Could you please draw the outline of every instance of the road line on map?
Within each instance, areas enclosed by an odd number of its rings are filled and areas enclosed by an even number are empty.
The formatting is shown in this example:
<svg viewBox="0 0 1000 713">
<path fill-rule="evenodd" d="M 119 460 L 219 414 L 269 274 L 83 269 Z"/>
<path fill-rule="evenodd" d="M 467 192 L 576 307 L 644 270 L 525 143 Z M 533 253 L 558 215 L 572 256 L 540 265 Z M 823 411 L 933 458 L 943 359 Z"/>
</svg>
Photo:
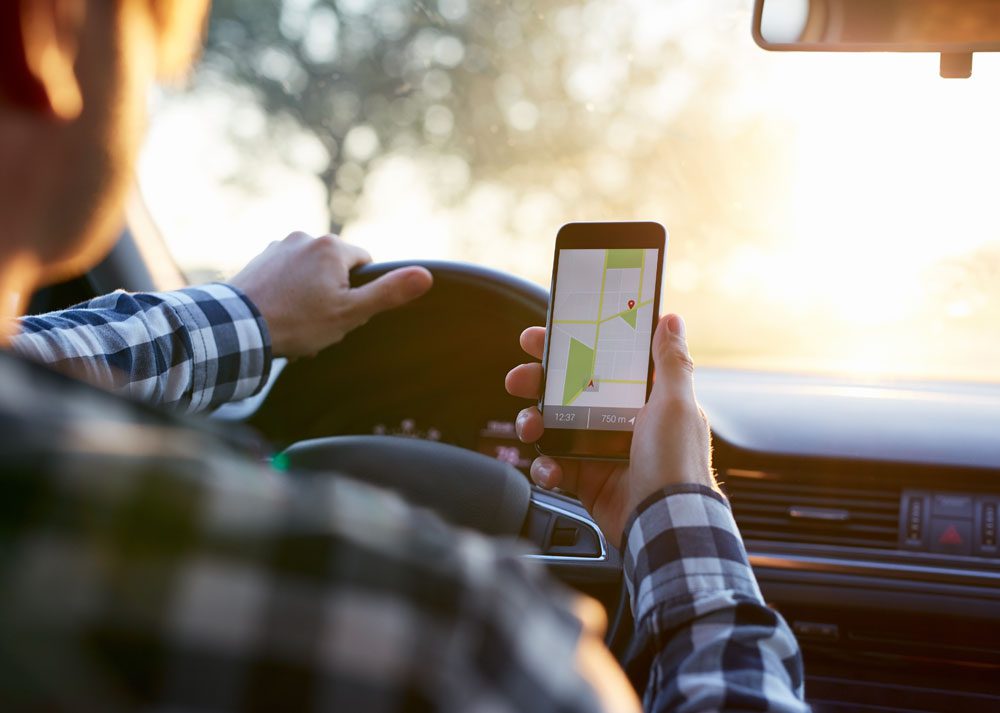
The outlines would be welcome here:
<svg viewBox="0 0 1000 713">
<path fill-rule="evenodd" d="M 597 317 L 598 321 L 596 327 L 594 343 L 594 357 L 591 370 L 591 378 L 593 378 L 596 367 L 596 357 L 598 349 L 599 337 L 601 323 L 600 321 L 602 313 L 606 282 L 606 277 L 608 262 L 610 254 L 610 250 L 605 250 L 605 255 L 603 268 Z"/>
<path fill-rule="evenodd" d="M 620 317 L 624 314 L 633 310 L 626 310 L 621 312 L 614 314 L 605 319 L 601 320 L 601 323 L 607 322 Z M 652 303 L 652 300 L 647 300 L 647 301 L 636 305 L 635 309 Z"/>
</svg>

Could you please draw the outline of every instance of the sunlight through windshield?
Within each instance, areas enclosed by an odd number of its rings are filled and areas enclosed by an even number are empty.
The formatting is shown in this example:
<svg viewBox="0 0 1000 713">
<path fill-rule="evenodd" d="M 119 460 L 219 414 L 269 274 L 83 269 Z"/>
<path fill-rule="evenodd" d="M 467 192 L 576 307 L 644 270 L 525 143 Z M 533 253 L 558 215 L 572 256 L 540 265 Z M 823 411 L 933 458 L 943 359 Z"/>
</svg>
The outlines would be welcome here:
<svg viewBox="0 0 1000 713">
<path fill-rule="evenodd" d="M 653 219 L 670 230 L 663 307 L 686 315 L 695 359 L 704 365 L 1000 381 L 1000 227 L 995 198 L 1000 152 L 1000 57 L 977 55 L 972 80 L 941 80 L 935 55 L 767 53 L 752 44 L 749 0 L 619 0 L 508 2 L 369 0 L 261 0 L 251 3 L 232 0 L 214 5 L 208 51 L 189 87 L 155 97 L 152 129 L 140 166 L 141 189 L 175 256 L 193 280 L 229 275 L 270 242 L 297 228 L 319 234 L 335 228 L 380 259 L 443 258 L 485 264 L 548 286 L 555 233 L 564 221 L 600 219 Z"/>
</svg>

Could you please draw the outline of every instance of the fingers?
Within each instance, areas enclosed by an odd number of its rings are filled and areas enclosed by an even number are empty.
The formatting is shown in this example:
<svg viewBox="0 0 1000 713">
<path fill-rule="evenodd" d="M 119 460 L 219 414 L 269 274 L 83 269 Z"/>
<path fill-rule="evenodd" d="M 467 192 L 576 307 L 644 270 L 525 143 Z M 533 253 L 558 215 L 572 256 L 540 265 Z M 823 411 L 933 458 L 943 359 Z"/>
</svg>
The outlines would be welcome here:
<svg viewBox="0 0 1000 713">
<path fill-rule="evenodd" d="M 542 456 L 533 460 L 530 470 L 530 474 L 533 481 L 541 487 L 548 489 L 559 487 L 563 484 L 564 478 L 564 473 L 560 464 L 553 458 L 546 456 Z"/>
<path fill-rule="evenodd" d="M 520 344 L 523 350 L 529 355 L 537 359 L 541 360 L 543 355 L 545 336 L 545 327 L 534 326 L 524 330 L 520 336 Z"/>
<path fill-rule="evenodd" d="M 652 348 L 656 377 L 654 384 L 654 390 L 661 394 L 672 396 L 694 397 L 693 378 L 693 365 L 687 345 L 685 324 L 679 315 L 669 314 L 660 319 L 654 335 Z"/>
<path fill-rule="evenodd" d="M 542 373 L 542 365 L 537 362 L 522 364 L 512 369 L 507 375 L 505 381 L 506 390 L 510 395 L 520 398 L 537 399 L 541 393 Z"/>
<path fill-rule="evenodd" d="M 349 270 L 362 265 L 368 264 L 372 262 L 372 257 L 369 252 L 360 246 L 345 242 L 337 236 L 333 235 L 327 235 L 317 239 L 317 241 L 328 241 L 333 243 L 335 249 L 340 253 L 344 265 Z"/>
<path fill-rule="evenodd" d="M 520 411 L 515 421 L 515 429 L 519 439 L 523 442 L 528 443 L 533 443 L 539 439 L 544 431 L 543 420 L 541 414 L 536 406 L 531 406 Z"/>
<path fill-rule="evenodd" d="M 580 492 L 581 470 L 579 461 L 561 461 L 548 456 L 540 456 L 533 461 L 530 470 L 531 480 L 541 487 L 548 489 L 558 488 L 567 493 L 579 494 L 585 506 L 590 507 Z"/>
<path fill-rule="evenodd" d="M 302 231 L 293 231 L 286 236 L 280 243 L 284 243 L 290 245 L 302 244 L 310 242 L 315 239 L 313 236 Z M 271 242 L 271 245 L 278 245 L 279 241 Z"/>
<path fill-rule="evenodd" d="M 328 234 L 315 238 L 307 233 L 299 231 L 294 231 L 287 236 L 279 243 L 272 243 L 269 247 L 282 244 L 294 248 L 304 248 L 312 252 L 313 259 L 321 258 L 336 258 L 345 266 L 348 271 L 356 267 L 372 262 L 372 258 L 369 252 L 360 246 L 348 243 L 335 234 Z"/>
<path fill-rule="evenodd" d="M 350 291 L 351 309 L 357 322 L 363 323 L 380 312 L 401 306 L 425 294 L 433 284 L 433 278 L 428 270 L 418 267 L 396 269 L 371 282 Z"/>
</svg>

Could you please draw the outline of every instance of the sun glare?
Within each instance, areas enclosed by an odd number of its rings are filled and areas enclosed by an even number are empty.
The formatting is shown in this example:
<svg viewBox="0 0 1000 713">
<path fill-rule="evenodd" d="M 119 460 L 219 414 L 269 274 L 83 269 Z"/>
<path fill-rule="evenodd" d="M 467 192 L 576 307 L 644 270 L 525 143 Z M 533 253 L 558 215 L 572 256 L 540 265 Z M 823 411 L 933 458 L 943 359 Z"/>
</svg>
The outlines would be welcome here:
<svg viewBox="0 0 1000 713">
<path fill-rule="evenodd" d="M 268 120 L 251 93 L 213 82 L 167 100 L 156 116 L 140 170 L 141 187 L 179 262 L 195 276 L 233 272 L 271 241 L 296 228 L 321 233 L 346 206 L 353 216 L 344 227 L 345 237 L 365 245 L 378 260 L 425 258 L 466 260 L 499 268 L 547 286 L 554 234 L 560 224 L 573 219 L 650 218 L 663 221 L 672 234 L 666 269 L 665 307 L 686 314 L 698 362 L 731 366 L 838 371 L 878 375 L 1000 380 L 1000 338 L 993 326 L 1000 318 L 1000 223 L 995 206 L 996 168 L 1000 163 L 1000 56 L 977 55 L 972 80 L 941 80 L 933 55 L 767 53 L 749 39 L 749 1 L 631 0 L 625 5 L 594 0 L 550 19 L 554 41 L 573 36 L 580 55 L 562 78 L 567 104 L 531 100 L 527 84 L 545 63 L 488 80 L 513 134 L 529 138 L 559 118 L 563 133 L 605 127 L 575 155 L 535 156 L 485 177 L 457 153 L 433 149 L 457 127 L 462 115 L 437 103 L 423 114 L 424 144 L 391 140 L 364 121 L 348 131 L 339 152 L 336 183 L 360 187 L 356 201 L 335 190 L 329 197 L 319 176 L 328 165 L 315 135 L 286 119 Z M 453 88 L 446 69 L 465 58 L 464 48 L 439 42 L 429 49 L 442 69 L 430 70 L 421 85 L 436 97 Z M 657 80 L 621 89 L 622 81 L 652 73 Z M 625 53 L 604 41 L 609 35 L 627 38 Z M 518 146 L 510 141 L 489 149 L 501 157 Z M 675 47 L 674 61 L 656 65 L 669 43 Z M 532 51 L 541 58 L 554 51 L 537 42 Z M 623 16 L 645 19 L 623 28 Z M 540 169 L 553 177 L 537 183 Z M 332 113 L 346 105 L 331 99 Z M 608 200 L 595 209 L 593 195 Z"/>
</svg>

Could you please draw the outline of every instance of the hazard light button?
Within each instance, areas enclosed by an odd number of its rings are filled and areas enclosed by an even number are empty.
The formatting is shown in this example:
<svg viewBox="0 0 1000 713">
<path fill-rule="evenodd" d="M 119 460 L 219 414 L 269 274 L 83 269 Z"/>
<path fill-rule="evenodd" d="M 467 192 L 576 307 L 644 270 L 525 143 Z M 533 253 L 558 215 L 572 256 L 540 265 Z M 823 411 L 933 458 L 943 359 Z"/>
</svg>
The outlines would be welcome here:
<svg viewBox="0 0 1000 713">
<path fill-rule="evenodd" d="M 932 552 L 965 555 L 970 555 L 972 551 L 972 521 L 947 518 L 933 518 L 931 522 L 930 539 L 930 548 Z"/>
</svg>

